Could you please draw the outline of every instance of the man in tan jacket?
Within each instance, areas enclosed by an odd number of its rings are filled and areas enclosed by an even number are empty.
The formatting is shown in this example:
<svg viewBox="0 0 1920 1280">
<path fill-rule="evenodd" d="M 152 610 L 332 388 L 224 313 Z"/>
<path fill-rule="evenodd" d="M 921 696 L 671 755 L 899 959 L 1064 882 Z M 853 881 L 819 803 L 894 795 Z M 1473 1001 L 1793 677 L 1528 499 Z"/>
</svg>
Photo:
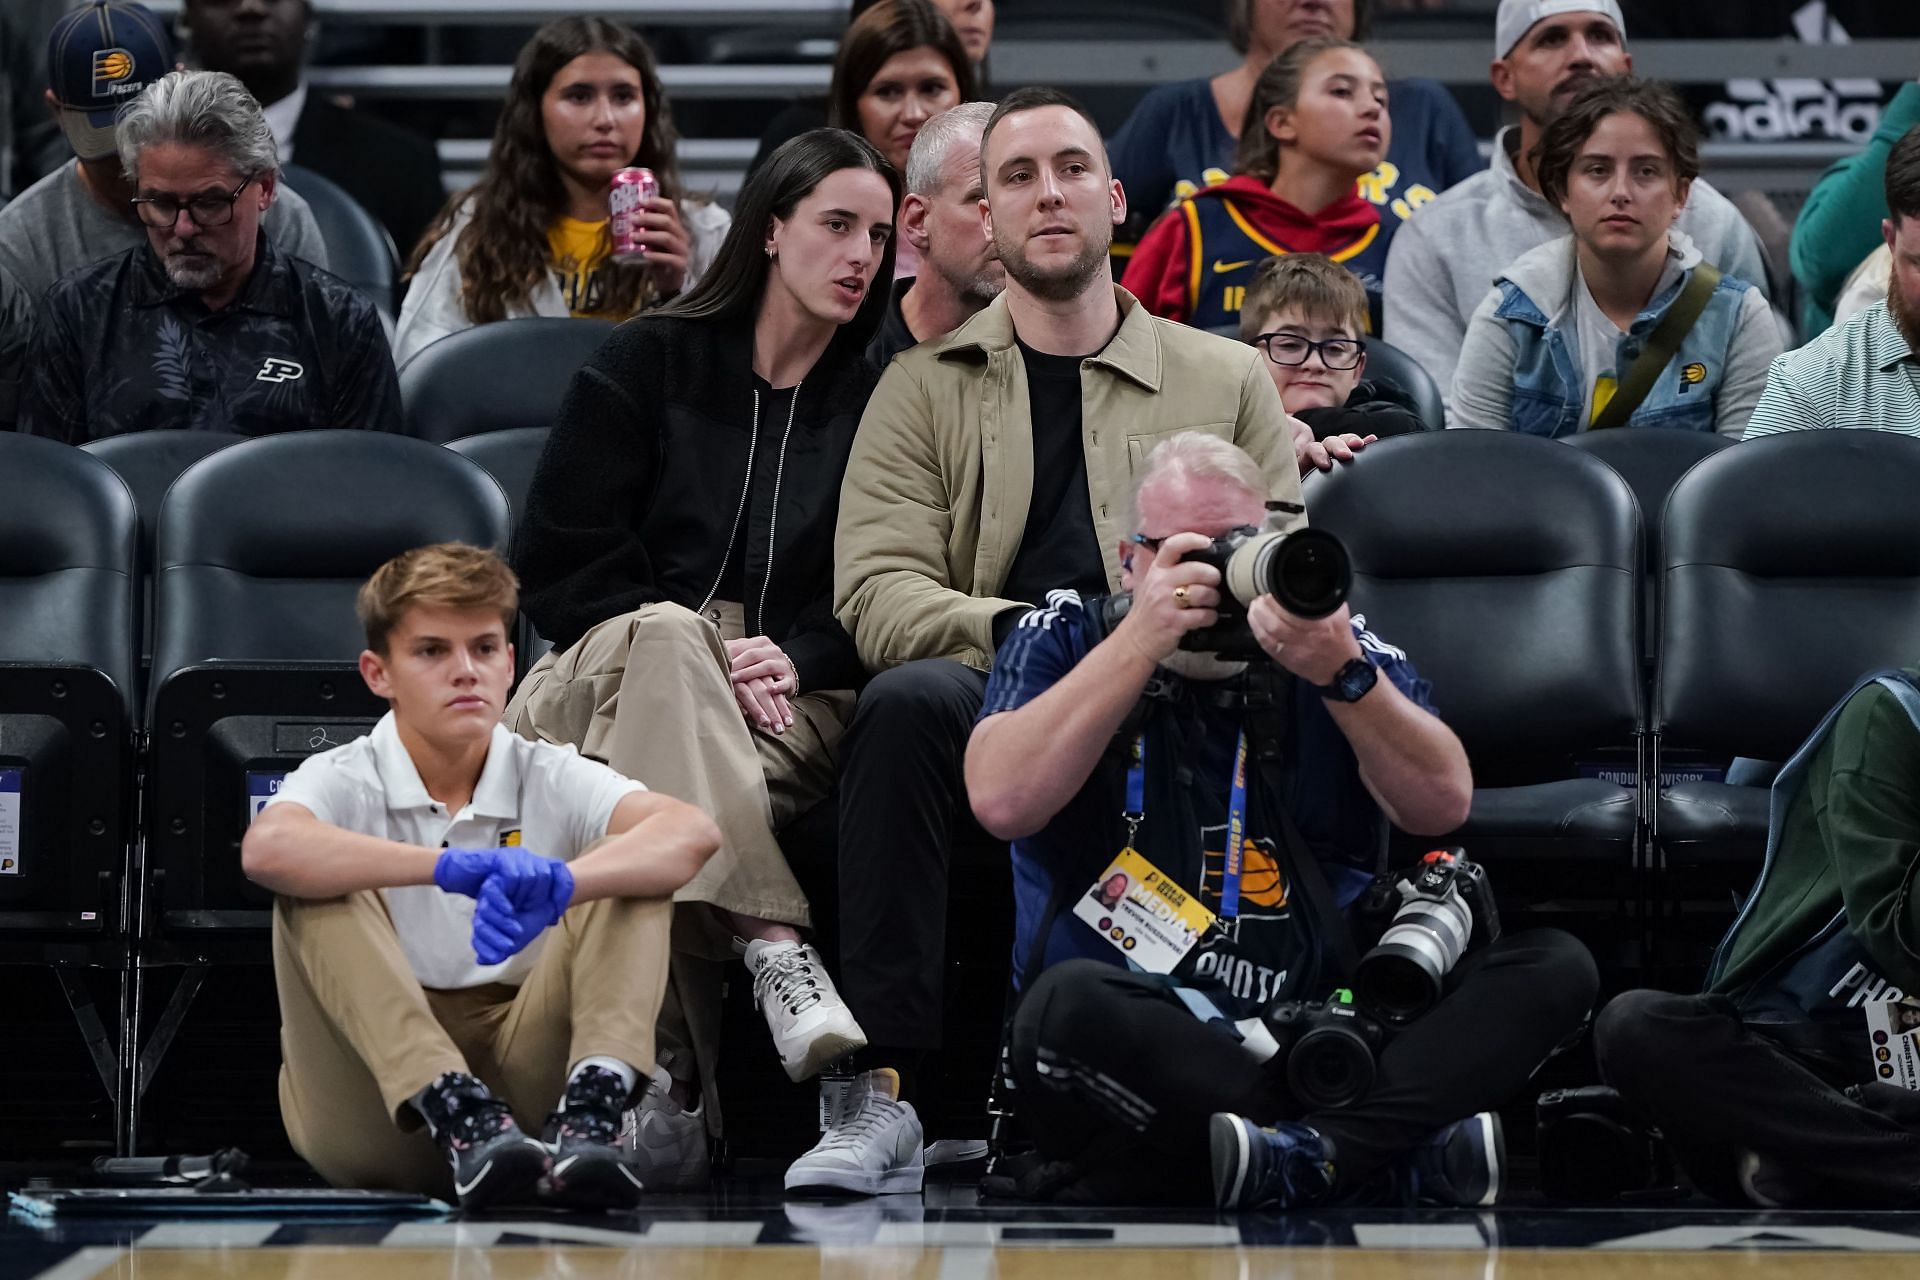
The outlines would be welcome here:
<svg viewBox="0 0 1920 1280">
<path fill-rule="evenodd" d="M 924 1129 L 904 1098 L 940 1045 L 948 848 L 956 813 L 964 809 L 962 759 L 998 642 L 1051 589 L 1116 590 L 1119 569 L 1105 551 L 1128 537 L 1131 476 L 1159 440 L 1195 428 L 1236 442 L 1262 464 L 1275 500 L 1300 500 L 1292 429 L 1258 350 L 1154 318 L 1111 279 L 1107 249 L 1126 208 L 1096 127 L 1080 106 L 1055 90 L 1023 89 L 997 107 L 982 140 L 982 223 L 1008 272 L 1005 294 L 950 335 L 896 356 L 866 408 L 844 482 L 836 542 L 835 609 L 875 677 L 862 694 L 841 759 L 840 859 L 842 992 L 870 1038 L 855 1064 L 863 1069 L 819 1145 L 791 1166 L 786 1184 L 870 1192 L 919 1190 L 925 1160 Z"/>
</svg>

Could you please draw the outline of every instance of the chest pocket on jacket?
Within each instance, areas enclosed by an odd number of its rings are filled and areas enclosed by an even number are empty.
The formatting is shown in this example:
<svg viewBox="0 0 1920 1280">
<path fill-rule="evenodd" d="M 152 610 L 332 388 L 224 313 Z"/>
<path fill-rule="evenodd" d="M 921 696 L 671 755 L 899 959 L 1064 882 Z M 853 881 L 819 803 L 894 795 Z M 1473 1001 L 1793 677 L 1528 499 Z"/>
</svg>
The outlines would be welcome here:
<svg viewBox="0 0 1920 1280">
<path fill-rule="evenodd" d="M 1186 423 L 1157 430 L 1131 433 L 1127 437 L 1129 472 L 1135 475 L 1154 448 L 1173 435 L 1188 431 L 1197 431 L 1231 441 L 1234 437 L 1236 423 L 1232 420 L 1204 423 Z"/>
</svg>

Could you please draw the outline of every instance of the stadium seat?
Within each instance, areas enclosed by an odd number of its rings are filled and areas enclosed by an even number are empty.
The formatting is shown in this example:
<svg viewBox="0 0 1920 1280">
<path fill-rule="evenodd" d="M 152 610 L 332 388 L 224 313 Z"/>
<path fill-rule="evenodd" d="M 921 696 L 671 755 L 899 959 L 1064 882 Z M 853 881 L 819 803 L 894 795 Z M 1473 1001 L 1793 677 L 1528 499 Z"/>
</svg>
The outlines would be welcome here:
<svg viewBox="0 0 1920 1280">
<path fill-rule="evenodd" d="M 118 1106 L 122 1088 L 117 1032 L 96 1008 L 95 976 L 119 983 L 123 1003 L 127 979 L 123 890 L 132 821 L 132 693 L 136 667 L 137 516 L 129 489 L 104 462 L 68 445 L 37 437 L 0 432 L 0 966 L 47 966 L 66 997 L 104 1093 Z M 22 978 L 0 972 L 7 991 L 0 1008 L 22 1010 Z"/>
<path fill-rule="evenodd" d="M 141 626 L 139 652 L 143 671 L 150 661 L 152 608 L 151 579 L 157 518 L 162 499 L 175 479 L 196 461 L 248 437 L 237 433 L 187 430 L 163 430 L 122 433 L 93 440 L 79 446 L 111 466 L 131 490 L 139 518 L 138 558 Z M 133 705 L 144 706 L 144 685 L 132 691 Z"/>
<path fill-rule="evenodd" d="M 1661 564 L 1661 521 L 1668 495 L 1680 478 L 1702 460 L 1735 443 L 1732 438 L 1708 431 L 1637 429 L 1587 431 L 1559 439 L 1566 443 L 1585 450 L 1612 466 L 1627 482 L 1638 500 L 1642 518 L 1643 547 L 1649 569 L 1657 572 Z"/>
<path fill-rule="evenodd" d="M 327 251 L 329 269 L 368 297 L 390 321 L 395 312 L 395 284 L 399 269 L 399 255 L 386 228 L 340 186 L 314 171 L 292 164 L 285 166 L 281 176 L 288 186 L 309 203 Z"/>
<path fill-rule="evenodd" d="M 514 428 L 552 426 L 573 375 L 615 327 L 608 321 L 562 318 L 530 317 L 503 321 L 458 332 L 429 345 L 408 361 L 400 377 L 408 435 L 443 444 L 467 436 Z"/>
<path fill-rule="evenodd" d="M 514 428 L 489 432 L 452 441 L 446 446 L 481 466 L 500 484 L 508 499 L 513 522 L 516 528 L 525 504 L 528 487 L 550 430 L 542 426 Z"/>
<path fill-rule="evenodd" d="M 1429 430 L 1443 430 L 1446 424 L 1444 404 L 1441 389 L 1427 370 L 1405 352 L 1380 338 L 1370 336 L 1366 339 L 1367 363 L 1364 377 L 1399 392 L 1396 398 L 1406 402 Z"/>
<path fill-rule="evenodd" d="M 1677 747 L 1764 760 L 1785 761 L 1856 679 L 1874 670 L 1913 663 L 1920 654 L 1920 505 L 1920 440 L 1876 429 L 1801 432 L 1744 442 L 1699 464 L 1676 484 L 1667 503 L 1655 714 L 1656 756 Z M 1768 822 L 1768 790 L 1709 782 L 1682 782 L 1663 788 L 1651 816 L 1663 865 L 1733 860 L 1750 869 L 1763 851 Z"/>
<path fill-rule="evenodd" d="M 169 492 L 159 518 L 148 837 L 149 917 L 163 928 L 256 927 L 264 923 L 265 895 L 244 881 L 237 848 L 246 824 L 281 776 L 302 758 L 365 732 L 385 707 L 366 690 L 353 664 L 364 643 L 352 606 L 357 589 L 372 570 L 400 551 L 449 538 L 502 548 L 508 536 L 508 508 L 498 484 L 479 467 L 450 451 L 403 437 L 352 431 L 313 431 L 262 438 L 226 449 L 188 470 Z"/>
<path fill-rule="evenodd" d="M 1432 686 L 1434 703 L 1468 749 L 1476 783 L 1471 815 L 1456 835 L 1472 851 L 1629 861 L 1638 832 L 1638 766 L 1630 759 L 1613 771 L 1627 782 L 1578 775 L 1601 751 L 1635 748 L 1643 719 L 1639 653 L 1640 520 L 1632 492 L 1611 468 L 1548 440 L 1505 432 L 1443 432 L 1394 437 L 1370 447 L 1358 462 L 1309 478 L 1305 492 L 1313 523 L 1345 541 L 1355 562 L 1351 605 L 1387 643 L 1402 647 Z"/>
</svg>

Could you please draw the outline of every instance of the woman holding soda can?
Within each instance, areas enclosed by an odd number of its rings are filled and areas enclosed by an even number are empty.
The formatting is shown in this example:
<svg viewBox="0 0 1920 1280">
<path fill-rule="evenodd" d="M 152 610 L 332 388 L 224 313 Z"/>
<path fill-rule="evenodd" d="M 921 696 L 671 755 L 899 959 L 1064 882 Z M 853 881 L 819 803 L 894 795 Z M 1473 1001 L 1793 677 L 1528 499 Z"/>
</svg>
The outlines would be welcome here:
<svg viewBox="0 0 1920 1280">
<path fill-rule="evenodd" d="M 483 178 L 472 189 L 455 196 L 412 254 L 408 269 L 410 283 L 396 332 L 395 357 L 402 367 L 427 344 L 475 325 L 518 316 L 567 316 L 624 319 L 692 287 L 710 264 L 731 220 L 723 207 L 685 197 L 675 159 L 677 136 L 651 52 L 639 35 L 624 25 L 592 17 L 567 17 L 543 26 L 519 54 Z M 613 205 L 621 202 L 629 244 L 616 247 Z"/>
<path fill-rule="evenodd" d="M 528 618 L 555 647 L 527 674 L 504 716 L 514 731 L 569 744 L 655 789 L 702 807 L 722 828 L 722 851 L 676 898 L 673 992 L 659 1029 L 671 1087 L 648 1096 L 639 1123 L 647 1132 L 702 1124 L 691 1098 L 712 1072 L 721 976 L 741 954 L 783 1066 L 798 1081 L 866 1042 L 803 930 L 811 924 L 808 902 L 787 864 L 776 834 L 830 793 L 837 749 L 865 673 L 851 640 L 832 615 L 833 544 L 841 482 L 857 426 L 878 376 L 863 355 L 886 301 L 901 180 L 879 151 L 854 132 L 820 128 L 788 141 L 742 188 L 733 225 L 710 271 L 681 298 L 621 325 L 575 375 L 532 480 L 512 556 Z M 704 1143 L 648 1139 L 648 1150 L 687 1153 L 645 1174 L 648 1187 L 684 1185 L 704 1178 Z"/>
</svg>

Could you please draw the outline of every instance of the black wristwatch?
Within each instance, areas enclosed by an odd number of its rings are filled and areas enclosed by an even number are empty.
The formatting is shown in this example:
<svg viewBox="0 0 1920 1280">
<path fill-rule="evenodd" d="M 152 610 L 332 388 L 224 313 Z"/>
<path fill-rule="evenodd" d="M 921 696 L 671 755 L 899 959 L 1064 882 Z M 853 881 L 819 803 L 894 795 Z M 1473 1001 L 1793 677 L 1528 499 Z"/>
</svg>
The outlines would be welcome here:
<svg viewBox="0 0 1920 1280">
<path fill-rule="evenodd" d="M 1378 669 L 1364 655 L 1352 659 L 1342 666 L 1329 684 L 1314 686 L 1323 698 L 1346 703 L 1356 702 L 1374 687 L 1378 679 Z"/>
</svg>

